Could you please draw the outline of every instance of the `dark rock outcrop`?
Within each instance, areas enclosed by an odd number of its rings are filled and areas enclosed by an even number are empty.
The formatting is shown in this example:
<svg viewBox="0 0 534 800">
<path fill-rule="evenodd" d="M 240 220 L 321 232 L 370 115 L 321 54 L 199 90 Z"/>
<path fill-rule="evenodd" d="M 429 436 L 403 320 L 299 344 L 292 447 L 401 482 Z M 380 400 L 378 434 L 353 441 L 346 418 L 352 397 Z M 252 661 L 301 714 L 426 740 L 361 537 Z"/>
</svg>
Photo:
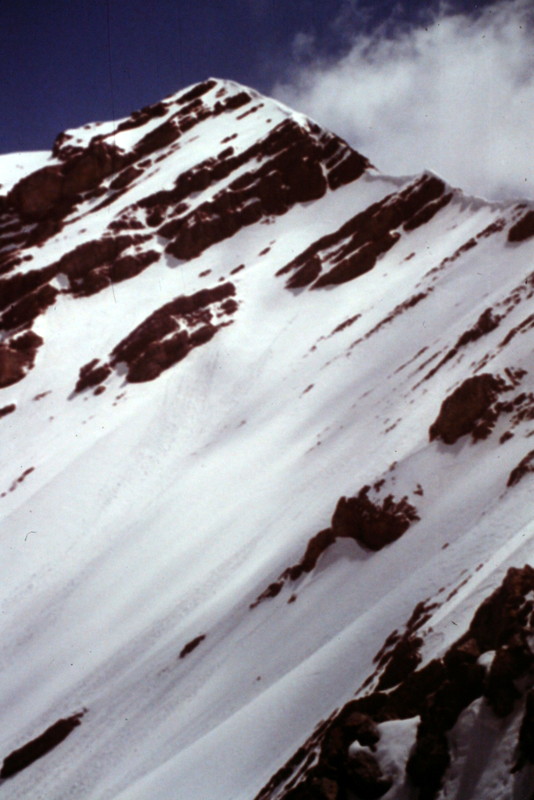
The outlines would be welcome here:
<svg viewBox="0 0 534 800">
<path fill-rule="evenodd" d="M 446 444 L 452 445 L 460 438 L 468 434 L 472 434 L 474 438 L 485 438 L 491 430 L 496 417 L 494 405 L 500 393 L 510 388 L 501 377 L 488 373 L 484 373 L 467 379 L 443 401 L 439 414 L 429 430 L 430 441 L 440 439 Z"/>
<path fill-rule="evenodd" d="M 229 149 L 220 154 L 217 165 L 200 165 L 178 179 L 174 190 L 153 197 L 159 204 L 171 201 L 175 203 L 182 201 L 194 187 L 201 189 L 247 163 L 254 164 L 254 169 L 239 176 L 210 201 L 200 205 L 194 212 L 169 222 L 159 229 L 161 236 L 171 239 L 167 251 L 177 258 L 186 259 L 196 257 L 208 247 L 233 235 L 241 228 L 252 224 L 265 216 L 285 214 L 295 204 L 317 199 L 325 193 L 328 187 L 334 188 L 358 178 L 369 165 L 368 161 L 350 149 L 346 143 L 330 134 L 321 133 L 317 125 L 307 129 L 288 119 L 271 131 L 267 137 L 235 157 Z M 259 157 L 263 162 L 258 166 L 255 162 Z"/>
<path fill-rule="evenodd" d="M 456 356 L 462 348 L 486 335 L 496 329 L 499 325 L 501 321 L 501 316 L 495 313 L 492 308 L 487 308 L 479 317 L 475 324 L 465 331 L 458 339 L 455 344 L 438 363 L 425 375 L 424 380 L 428 380 L 439 371 L 439 369 Z"/>
<path fill-rule="evenodd" d="M 8 196 L 9 203 L 23 219 L 39 220 L 48 215 L 59 202 L 63 195 L 63 174 L 60 166 L 49 166 L 36 171 L 21 179 L 11 190 Z"/>
<path fill-rule="evenodd" d="M 277 596 L 287 581 L 296 581 L 304 574 L 312 571 L 323 553 L 339 538 L 351 538 L 365 549 L 376 551 L 398 539 L 419 517 L 415 508 L 408 501 L 407 496 L 396 502 L 391 494 L 381 501 L 372 502 L 368 496 L 371 486 L 364 486 L 356 496 L 348 498 L 342 497 L 338 502 L 331 521 L 331 527 L 320 531 L 309 540 L 304 554 L 300 561 L 284 570 L 277 580 L 269 585 L 250 606 L 251 610 L 264 601 Z"/>
<path fill-rule="evenodd" d="M 58 271 L 55 265 L 51 265 L 42 269 L 31 270 L 24 273 L 19 273 L 9 277 L 0 280 L 0 311 L 6 310 L 10 306 L 49 282 L 56 276 Z"/>
<path fill-rule="evenodd" d="M 387 496 L 381 504 L 372 502 L 368 496 L 371 486 L 365 486 L 360 491 L 357 496 L 348 498 L 343 497 L 339 500 L 332 519 L 332 529 L 335 537 L 345 537 L 352 538 L 365 548 L 376 551 L 393 542 L 405 533 L 413 522 L 419 519 L 416 509 L 409 503 L 406 496 L 396 503 L 392 495 Z"/>
<path fill-rule="evenodd" d="M 525 241 L 527 239 L 534 236 L 534 210 L 529 210 L 509 229 L 508 236 L 508 241 L 513 243 Z"/>
<path fill-rule="evenodd" d="M 26 372 L 27 361 L 24 353 L 13 349 L 4 345 L 0 345 L 0 388 L 6 387 L 17 382 L 23 378 Z"/>
<path fill-rule="evenodd" d="M 518 739 L 516 771 L 526 763 L 534 763 L 533 738 L 531 732 L 534 704 L 530 685 L 534 659 L 529 640 L 534 620 L 534 569 L 528 566 L 509 569 L 502 583 L 481 605 L 475 613 L 468 629 L 443 655 L 420 668 L 408 671 L 400 682 L 386 690 L 379 683 L 371 693 L 353 699 L 325 723 L 321 724 L 293 758 L 271 780 L 257 796 L 256 800 L 328 797 L 317 790 L 326 778 L 335 789 L 334 797 L 379 797 L 391 787 L 392 781 L 382 774 L 380 765 L 367 750 L 349 753 L 350 745 L 355 742 L 373 749 L 381 722 L 421 717 L 415 741 L 407 761 L 405 780 L 418 790 L 418 800 L 434 800 L 440 788 L 451 759 L 447 734 L 463 712 L 476 698 L 485 697 L 496 715 L 508 715 L 523 694 L 525 698 L 525 712 Z M 431 607 L 424 603 L 415 608 L 405 634 L 412 633 L 425 620 Z M 497 651 L 488 672 L 478 661 L 480 655 L 489 651 Z"/>
<path fill-rule="evenodd" d="M 402 225 L 409 231 L 408 223 L 442 196 L 445 189 L 444 183 L 435 177 L 427 175 L 400 192 L 389 195 L 381 201 L 373 204 L 342 225 L 336 232 L 322 237 L 276 273 L 282 275 L 293 272 L 286 285 L 289 289 L 299 288 L 312 284 L 314 289 L 345 283 L 363 275 L 374 267 L 379 257 L 393 247 L 400 237 L 400 233 L 395 229 Z M 428 219 L 443 206 L 438 204 L 427 211 Z"/>
<path fill-rule="evenodd" d="M 107 379 L 112 372 L 111 367 L 107 364 L 99 365 L 99 359 L 94 359 L 80 368 L 78 380 L 74 388 L 75 393 L 81 392 L 88 388 L 93 388 L 97 386 Z"/>
<path fill-rule="evenodd" d="M 0 408 L 0 418 L 1 418 L 8 415 L 12 413 L 16 410 L 16 404 L 13 403 Z"/>
<path fill-rule="evenodd" d="M 70 291 L 77 296 L 87 296 L 93 294 L 110 285 L 114 276 L 120 275 L 120 267 L 115 267 L 119 255 L 130 246 L 144 242 L 146 237 L 139 234 L 109 236 L 96 240 L 85 242 L 64 255 L 53 265 L 57 274 L 63 274 L 68 278 Z"/>
<path fill-rule="evenodd" d="M 69 736 L 75 728 L 79 726 L 86 711 L 83 711 L 64 719 L 59 720 L 37 737 L 13 752 L 4 759 L 2 768 L 0 772 L 0 778 L 4 779 L 9 778 L 26 768 L 55 748 Z"/>
<path fill-rule="evenodd" d="M 62 194 L 64 198 L 70 199 L 75 197 L 99 186 L 103 179 L 120 170 L 124 162 L 124 155 L 113 145 L 95 137 L 80 155 L 66 161 L 63 167 L 63 173 Z"/>
<path fill-rule="evenodd" d="M 185 645 L 182 649 L 179 655 L 180 660 L 184 658 L 196 649 L 205 639 L 207 635 L 199 635 Z"/>
<path fill-rule="evenodd" d="M 135 152 L 136 158 L 146 157 L 161 148 L 167 146 L 175 141 L 180 137 L 181 133 L 180 127 L 176 120 L 170 119 L 160 125 L 145 135 L 135 146 Z"/>
<path fill-rule="evenodd" d="M 235 295 L 235 286 L 231 283 L 224 283 L 209 289 L 204 289 L 189 296 L 183 295 L 166 304 L 153 313 L 114 348 L 111 354 L 113 364 L 120 362 L 125 362 L 131 367 L 148 349 L 169 334 L 178 329 L 178 318 L 183 317 L 186 321 L 210 323 L 212 317 L 209 306 Z"/>
<path fill-rule="evenodd" d="M 99 186 L 103 179 L 121 169 L 124 164 L 123 154 L 112 145 L 95 137 L 85 149 L 76 152 L 60 164 L 44 167 L 21 179 L 10 191 L 7 198 L 8 203 L 25 221 L 39 221 L 49 217 L 56 219 L 64 217 L 81 198 L 82 194 Z"/>
<path fill-rule="evenodd" d="M 421 728 L 418 734 L 416 748 L 409 758 L 406 767 L 406 772 L 412 784 L 419 789 L 418 800 L 433 800 L 439 790 L 443 776 L 450 763 L 450 756 L 448 742 L 445 734 L 439 731 L 427 730 Z"/>
<path fill-rule="evenodd" d="M 530 689 L 526 695 L 525 710 L 521 724 L 518 741 L 517 754 L 517 759 L 512 771 L 518 771 L 526 764 L 534 764 L 534 689 Z"/>
<path fill-rule="evenodd" d="M 517 484 L 528 474 L 534 472 L 534 450 L 531 450 L 519 463 L 511 472 L 507 482 L 507 486 L 510 487 Z"/>
<path fill-rule="evenodd" d="M 0 316 L 0 328 L 8 330 L 24 327 L 30 324 L 39 316 L 55 303 L 59 290 L 49 284 L 44 284 L 32 292 L 25 295 Z"/>
<path fill-rule="evenodd" d="M 238 305 L 234 300 L 235 286 L 228 281 L 209 289 L 203 289 L 191 295 L 182 295 L 157 309 L 115 346 L 110 355 L 108 362 L 101 364 L 98 358 L 81 367 L 74 391 L 79 392 L 99 386 L 120 363 L 126 366 L 126 381 L 134 383 L 153 381 L 163 372 L 185 358 L 193 349 L 208 343 L 222 326 L 227 325 L 229 320 L 213 324 L 215 306 L 219 317 L 229 317 L 237 311 Z"/>
<path fill-rule="evenodd" d="M 168 111 L 168 105 L 163 100 L 154 104 L 146 106 L 139 110 L 132 113 L 129 118 L 125 120 L 117 126 L 117 132 L 141 127 L 151 120 L 165 115 Z"/>
<path fill-rule="evenodd" d="M 214 79 L 209 79 L 194 86 L 189 90 L 178 97 L 177 103 L 181 105 L 188 103 L 202 96 L 217 86 L 217 81 Z"/>
<path fill-rule="evenodd" d="M 33 367 L 38 348 L 43 344 L 43 339 L 32 331 L 28 331 L 23 334 L 9 340 L 7 344 L 0 345 L 0 389 L 16 383 L 25 377 L 27 371 Z"/>
<path fill-rule="evenodd" d="M 353 755 L 349 755 L 346 762 L 344 773 L 346 787 L 362 800 L 376 800 L 384 795 L 392 786 L 392 779 L 385 778 L 377 761 L 371 754 L 365 751 L 360 751 Z"/>
<path fill-rule="evenodd" d="M 411 231 L 430 221 L 438 212 L 449 204 L 453 197 L 452 193 L 447 193 L 436 199 L 431 201 L 422 207 L 420 211 L 416 212 L 403 226 L 405 231 Z"/>
</svg>

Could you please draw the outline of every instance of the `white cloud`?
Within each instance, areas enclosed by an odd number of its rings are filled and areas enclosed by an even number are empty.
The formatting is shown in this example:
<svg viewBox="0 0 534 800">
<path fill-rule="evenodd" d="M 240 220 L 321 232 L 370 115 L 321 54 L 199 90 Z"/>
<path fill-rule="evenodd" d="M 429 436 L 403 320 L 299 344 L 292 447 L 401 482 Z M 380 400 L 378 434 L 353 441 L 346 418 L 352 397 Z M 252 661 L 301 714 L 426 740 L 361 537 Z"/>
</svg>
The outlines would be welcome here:
<svg viewBox="0 0 534 800">
<path fill-rule="evenodd" d="M 396 35 L 355 35 L 348 52 L 340 58 L 293 65 L 290 79 L 275 86 L 272 93 L 280 100 L 304 112 L 345 138 L 383 171 L 399 175 L 431 169 L 467 191 L 490 198 L 534 196 L 534 23 L 530 0 L 507 0 L 488 7 L 477 16 L 440 12 L 427 27 L 404 28 Z"/>
<path fill-rule="evenodd" d="M 311 58 L 313 55 L 316 43 L 315 35 L 309 33 L 299 32 L 294 38 L 292 48 L 292 54 L 294 61 L 299 62 Z"/>
</svg>

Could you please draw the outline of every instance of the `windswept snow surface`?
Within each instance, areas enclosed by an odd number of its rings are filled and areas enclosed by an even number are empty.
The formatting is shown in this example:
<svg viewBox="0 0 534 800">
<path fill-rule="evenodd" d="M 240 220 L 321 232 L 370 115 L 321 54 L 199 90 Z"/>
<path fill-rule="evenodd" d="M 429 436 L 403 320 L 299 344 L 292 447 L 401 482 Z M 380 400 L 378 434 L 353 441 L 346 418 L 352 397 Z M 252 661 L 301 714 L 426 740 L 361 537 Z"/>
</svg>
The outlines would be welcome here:
<svg viewBox="0 0 534 800">
<path fill-rule="evenodd" d="M 534 235 L 509 242 L 510 228 L 530 212 L 529 207 L 489 204 L 446 187 L 450 200 L 413 229 L 397 224 L 371 270 L 323 288 L 285 288 L 291 273 L 275 274 L 308 248 L 365 210 L 434 176 L 389 178 L 367 165 L 359 177 L 246 223 L 187 258 L 176 258 L 139 201 L 173 187 L 176 177 L 232 145 L 236 157 L 288 121 L 308 137 L 320 136 L 312 122 L 249 90 L 245 105 L 214 114 L 215 104 L 245 91 L 235 84 L 214 80 L 191 114 L 207 111 L 190 129 L 143 156 L 145 164 L 107 206 L 115 171 L 100 180 L 100 191 L 83 190 L 49 237 L 5 245 L 5 253 L 29 256 L 3 273 L 0 297 L 12 277 L 50 266 L 85 242 L 101 240 L 125 211 L 137 224 L 125 233 L 146 235 L 120 255 L 155 251 L 154 261 L 138 274 L 92 293 L 75 292 L 61 269 L 48 283 L 59 292 L 44 311 L 21 326 L 5 324 L 0 335 L 8 350 L 28 324 L 43 341 L 24 377 L 1 388 L 0 418 L 2 551 L 0 682 L 2 717 L 0 756 L 5 757 L 61 719 L 86 709 L 80 725 L 55 749 L 0 784 L 0 798 L 42 800 L 251 800 L 323 720 L 350 699 L 375 668 L 373 658 L 391 632 L 404 627 L 418 601 L 437 603 L 423 631 L 423 660 L 440 656 L 468 625 L 476 608 L 501 582 L 508 568 L 531 562 L 534 542 L 531 474 L 508 486 L 510 474 L 532 449 L 532 358 L 527 303 L 533 292 Z M 124 361 L 113 363 L 112 350 L 154 311 L 173 298 L 232 282 L 236 310 L 210 305 L 215 334 L 153 380 L 133 381 Z M 400 538 L 375 552 L 348 538 L 337 539 L 296 581 L 286 580 L 277 595 L 249 608 L 286 568 L 299 562 L 311 537 L 328 526 L 340 496 L 353 497 L 368 484 L 374 502 L 406 497 L 419 517 Z M 500 412 L 483 438 L 466 433 L 450 444 L 428 435 L 444 400 L 468 378 L 488 372 L 507 383 L 501 401 L 524 397 Z M 447 798 L 528 798 L 533 785 L 525 770 L 513 777 L 496 751 L 489 775 L 451 773 Z M 70 132 L 67 145 L 84 150 L 94 136 L 126 153 L 179 110 L 178 95 L 157 115 L 122 131 L 101 124 Z M 200 227 L 209 204 L 271 157 L 261 149 L 234 170 L 186 196 L 187 210 L 173 210 L 161 222 L 199 211 Z M 452 733 L 464 764 L 468 737 L 487 737 L 486 710 L 466 710 Z M 74 392 L 81 367 L 94 359 L 110 366 L 108 376 L 83 391 Z M 18 159 L 0 160 L 1 192 L 18 180 Z M 415 721 L 386 723 L 386 736 L 414 736 Z M 19 162 L 27 172 L 62 162 L 57 154 Z M 489 308 L 496 323 L 458 343 Z M 400 773 L 408 750 L 399 744 L 388 759 Z M 22 234 L 43 223 L 20 212 Z M 5 226 L 17 218 L 9 197 L 2 208 Z M 319 254 L 324 274 L 332 265 L 330 244 Z M 402 785 L 387 792 L 388 800 L 409 797 Z M 179 324 L 191 333 L 202 321 L 189 318 Z M 186 644 L 205 636 L 181 659 Z"/>
</svg>

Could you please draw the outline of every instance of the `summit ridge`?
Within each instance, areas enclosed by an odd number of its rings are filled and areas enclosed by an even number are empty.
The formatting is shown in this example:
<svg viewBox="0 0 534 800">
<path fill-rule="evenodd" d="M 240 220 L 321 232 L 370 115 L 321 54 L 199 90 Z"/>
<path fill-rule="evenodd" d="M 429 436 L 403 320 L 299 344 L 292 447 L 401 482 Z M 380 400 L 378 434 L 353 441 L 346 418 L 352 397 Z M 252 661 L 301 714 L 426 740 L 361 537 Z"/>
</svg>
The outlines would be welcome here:
<svg viewBox="0 0 534 800">
<path fill-rule="evenodd" d="M 534 790 L 533 709 L 533 614 L 532 429 L 534 208 L 529 203 L 490 203 L 465 195 L 431 172 L 401 177 L 384 175 L 342 139 L 299 113 L 234 82 L 211 78 L 114 122 L 93 123 L 59 134 L 50 152 L 0 158 L 0 514 L 2 519 L 2 725 L 0 787 L 10 799 L 205 800 L 501 799 L 529 800 Z"/>
</svg>

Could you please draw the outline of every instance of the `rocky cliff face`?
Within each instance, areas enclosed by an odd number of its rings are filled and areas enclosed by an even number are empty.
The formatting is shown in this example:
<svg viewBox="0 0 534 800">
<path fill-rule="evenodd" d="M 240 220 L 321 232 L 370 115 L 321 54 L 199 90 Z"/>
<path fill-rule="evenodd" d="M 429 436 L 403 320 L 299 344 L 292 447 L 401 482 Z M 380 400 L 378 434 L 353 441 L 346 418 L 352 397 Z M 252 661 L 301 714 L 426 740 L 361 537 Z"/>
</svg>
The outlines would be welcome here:
<svg viewBox="0 0 534 800">
<path fill-rule="evenodd" d="M 118 800 L 187 797 L 201 800 L 407 798 L 530 799 L 534 790 L 532 596 L 532 371 L 534 211 L 527 203 L 497 204 L 465 196 L 432 173 L 402 179 L 383 175 L 348 144 L 301 115 L 235 83 L 211 79 L 139 111 L 116 124 L 96 123 L 59 135 L 50 153 L 26 162 L 14 155 L 0 178 L 0 504 L 4 573 L 2 600 L 3 767 L 0 776 L 11 798 Z"/>
</svg>

